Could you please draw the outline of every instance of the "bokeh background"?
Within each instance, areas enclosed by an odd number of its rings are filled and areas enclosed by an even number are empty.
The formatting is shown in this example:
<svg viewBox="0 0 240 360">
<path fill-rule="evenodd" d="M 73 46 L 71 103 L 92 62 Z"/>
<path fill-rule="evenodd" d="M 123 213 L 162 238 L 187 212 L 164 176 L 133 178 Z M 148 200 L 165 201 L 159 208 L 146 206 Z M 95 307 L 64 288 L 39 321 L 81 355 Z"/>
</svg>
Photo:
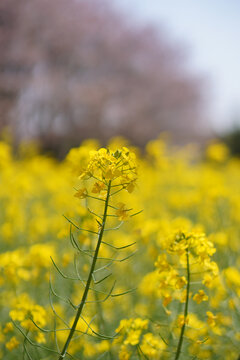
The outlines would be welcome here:
<svg viewBox="0 0 240 360">
<path fill-rule="evenodd" d="M 111 137 L 118 135 L 126 137 L 134 144 L 142 146 L 161 132 L 169 132 L 173 142 L 179 144 L 194 142 L 204 143 L 213 137 L 220 137 L 238 152 L 239 137 L 240 84 L 239 77 L 240 45 L 238 39 L 240 28 L 238 18 L 240 5 L 236 0 L 194 2 L 190 0 L 157 1 L 131 0 L 0 0 L 0 131 L 10 133 L 14 144 L 28 140 L 38 142 L 42 150 L 62 158 L 69 149 L 87 138 L 98 138 L 104 143 Z"/>
<path fill-rule="evenodd" d="M 239 360 L 240 326 L 240 159 L 229 152 L 240 155 L 240 85 L 239 0 L 0 0 L 0 269 L 0 360 L 27 359 L 53 360 L 66 344 L 67 331 L 72 325 L 90 269 L 97 234 L 101 234 L 107 218 L 106 231 L 99 255 L 88 299 L 69 350 L 73 359 L 159 359 L 178 358 L 185 328 L 181 359 Z M 117 343 L 104 340 L 119 332 L 122 320 L 126 330 L 124 337 L 116 336 Z M 103 211 L 107 191 L 111 197 L 108 214 Z M 113 150 L 112 156 L 102 148 L 98 155 L 89 151 L 100 149 L 101 144 Z M 136 154 L 139 177 L 135 179 L 135 157 L 131 151 Z M 190 257 L 190 270 L 185 271 L 186 255 Z M 189 318 L 183 303 L 189 305 Z M 184 291 L 190 287 L 189 297 Z"/>
</svg>

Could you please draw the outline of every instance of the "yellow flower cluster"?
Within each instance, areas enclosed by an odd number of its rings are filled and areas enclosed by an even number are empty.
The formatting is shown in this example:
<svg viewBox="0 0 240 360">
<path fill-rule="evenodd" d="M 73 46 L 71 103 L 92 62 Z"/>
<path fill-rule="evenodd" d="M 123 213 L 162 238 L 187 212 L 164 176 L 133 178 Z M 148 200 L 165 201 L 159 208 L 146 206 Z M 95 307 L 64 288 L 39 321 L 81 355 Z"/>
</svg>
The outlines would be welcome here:
<svg viewBox="0 0 240 360">
<path fill-rule="evenodd" d="M 186 295 L 185 290 L 187 282 L 186 277 L 186 252 L 188 252 L 189 260 L 189 265 L 192 273 L 197 273 L 194 277 L 196 281 L 196 275 L 198 275 L 198 281 L 201 280 L 206 287 L 209 284 L 215 279 L 218 274 L 218 267 L 216 263 L 210 259 L 211 257 L 216 251 L 211 241 L 206 238 L 205 234 L 193 232 L 191 233 L 186 233 L 179 231 L 163 240 L 161 247 L 161 251 L 165 251 L 160 254 L 155 262 L 155 266 L 157 270 L 150 274 L 146 275 L 142 282 L 141 286 L 142 292 L 150 295 L 151 297 L 154 294 L 163 300 L 163 306 L 166 307 L 174 299 L 184 302 Z M 203 290 L 199 290 L 199 292 L 192 297 L 198 303 L 208 300 L 208 297 Z"/>
<path fill-rule="evenodd" d="M 44 334 L 37 328 L 39 327 L 41 328 L 45 326 L 47 322 L 47 315 L 46 311 L 43 307 L 39 305 L 34 303 L 32 299 L 29 298 L 28 294 L 23 293 L 17 298 L 13 301 L 12 310 L 10 311 L 10 315 L 11 319 L 15 322 L 19 322 L 22 328 L 26 329 L 28 333 L 33 331 L 35 340 L 39 343 L 45 343 L 46 341 Z M 18 340 L 10 340 L 12 345 L 14 341 L 15 347 L 17 346 Z"/>
<path fill-rule="evenodd" d="M 131 192 L 133 186 L 136 180 L 136 169 L 135 154 L 125 147 L 124 148 L 113 151 L 103 148 L 97 151 L 90 151 L 90 158 L 86 168 L 80 171 L 80 178 L 97 178 L 102 181 L 109 180 L 118 180 L 118 183 L 124 186 L 127 190 Z M 101 184 L 99 184 L 99 185 L 101 189 Z"/>
<path fill-rule="evenodd" d="M 97 270 L 92 279 L 98 292 L 90 290 L 87 307 L 69 350 L 73 356 L 90 360 L 110 355 L 114 359 L 157 358 L 168 359 L 174 358 L 181 329 L 185 325 L 182 353 L 189 357 L 216 360 L 235 360 L 239 357 L 240 323 L 238 315 L 240 304 L 240 247 L 239 243 L 240 203 L 240 160 L 231 156 L 224 144 L 211 143 L 204 155 L 196 147 L 190 146 L 180 149 L 170 149 L 162 138 L 149 143 L 143 156 L 138 156 L 139 171 L 137 176 L 136 161 L 130 145 L 121 140 L 113 140 L 109 146 L 109 151 L 102 149 L 96 141 L 88 140 L 78 148 L 72 149 L 62 163 L 37 153 L 36 149 L 27 146 L 15 157 L 9 144 L 0 141 L 0 234 L 1 238 L 0 251 L 0 359 L 14 360 L 24 356 L 24 344 L 32 358 L 37 358 L 36 349 L 22 335 L 27 333 L 31 342 L 57 351 L 56 338 L 60 349 L 63 345 L 73 318 L 72 310 L 66 311 L 66 305 L 77 306 L 86 282 L 89 266 L 101 220 L 92 213 L 102 214 L 102 206 L 106 197 L 107 184 L 111 183 L 110 205 L 103 245 L 100 249 Z M 187 272 L 187 251 L 189 256 L 190 275 L 189 308 L 187 318 L 184 313 L 188 283 Z M 121 223 L 129 218 L 131 208 L 144 211 L 115 229 L 116 218 Z M 91 230 L 85 233 L 71 225 L 71 233 L 64 215 L 80 228 Z M 39 357 L 56 356 L 39 347 Z M 119 323 L 118 334 L 112 344 L 111 339 Z M 78 245 L 79 249 L 69 247 L 69 236 L 72 243 Z M 50 255 L 59 267 L 58 271 L 51 262 Z M 82 279 L 82 288 L 77 281 L 78 277 Z M 49 287 L 49 272 L 51 268 L 51 282 Z M 41 327 L 49 331 L 42 333 Z M 15 326 L 22 328 L 23 334 Z M 115 287 L 113 278 L 117 279 Z"/>
<path fill-rule="evenodd" d="M 127 319 L 121 320 L 120 324 L 116 331 L 120 336 L 115 340 L 115 344 L 122 343 L 119 350 L 119 360 L 128 360 L 132 356 L 139 353 L 139 350 L 146 357 L 153 359 L 157 359 L 160 355 L 162 350 L 166 349 L 166 346 L 160 337 L 155 336 L 150 332 L 143 331 L 148 329 L 149 321 L 139 318 L 131 319 Z"/>
<path fill-rule="evenodd" d="M 82 166 L 79 170 L 79 180 L 91 180 L 91 187 L 89 191 L 87 187 L 79 188 L 75 195 L 75 197 L 82 199 L 89 197 L 98 196 L 103 199 L 106 198 L 108 183 L 115 189 L 117 193 L 125 188 L 130 194 L 134 189 L 136 184 L 137 174 L 137 170 L 135 158 L 135 154 L 125 147 L 123 147 L 115 151 L 112 151 L 108 149 L 102 148 L 96 151 L 90 151 L 89 160 L 84 168 Z M 118 209 L 116 214 L 120 220 L 125 220 L 128 218 L 127 209 L 123 203 L 119 203 Z"/>
<path fill-rule="evenodd" d="M 42 273 L 44 269 L 48 269 L 50 262 L 50 256 L 56 257 L 54 245 L 48 244 L 35 244 L 29 247 L 27 252 L 25 247 L 18 248 L 17 250 L 10 251 L 0 254 L 0 260 L 2 268 L 2 274 L 0 274 L 0 282 L 5 283 L 5 289 L 9 286 L 17 285 L 19 283 L 32 280 L 37 282 L 42 280 Z"/>
</svg>

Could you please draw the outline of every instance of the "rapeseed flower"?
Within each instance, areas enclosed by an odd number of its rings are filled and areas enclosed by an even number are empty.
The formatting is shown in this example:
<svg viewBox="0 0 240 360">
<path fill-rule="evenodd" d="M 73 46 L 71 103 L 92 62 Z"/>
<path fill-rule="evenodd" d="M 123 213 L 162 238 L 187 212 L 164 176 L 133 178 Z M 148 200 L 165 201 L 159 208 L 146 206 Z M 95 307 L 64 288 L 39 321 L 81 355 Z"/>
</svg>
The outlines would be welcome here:
<svg viewBox="0 0 240 360">
<path fill-rule="evenodd" d="M 14 325 L 21 327 L 33 342 L 57 350 L 53 332 L 45 333 L 36 328 L 33 322 L 47 330 L 53 331 L 55 317 L 58 342 L 61 347 L 69 331 L 59 331 L 67 325 L 52 313 L 51 305 L 57 313 L 70 326 L 72 321 L 72 313 L 66 311 L 66 304 L 61 297 L 73 306 L 78 306 L 82 288 L 76 285 L 77 281 L 59 279 L 60 273 L 51 271 L 52 290 L 57 296 L 51 293 L 51 304 L 49 300 L 49 270 L 52 257 L 64 275 L 77 279 L 80 275 L 84 288 L 96 235 L 100 228 L 101 219 L 92 213 L 102 216 L 102 206 L 106 198 L 108 184 L 111 180 L 111 199 L 107 229 L 115 228 L 114 221 L 126 221 L 124 225 L 106 233 L 104 245 L 99 253 L 99 268 L 104 267 L 113 258 L 113 274 L 120 274 L 108 302 L 101 302 L 113 286 L 109 268 L 104 268 L 104 277 L 109 275 L 105 283 L 97 284 L 97 296 L 91 291 L 89 295 L 87 309 L 84 317 L 96 333 L 112 335 L 115 324 L 119 324 L 122 318 L 132 318 L 131 323 L 137 318 L 148 319 L 148 326 L 142 330 L 129 326 L 129 336 L 120 331 L 112 346 L 111 341 L 93 337 L 92 330 L 88 329 L 89 336 L 83 336 L 79 331 L 69 349 L 72 355 L 92 360 L 110 350 L 113 358 L 132 359 L 139 357 L 153 359 L 174 357 L 183 324 L 185 328 L 182 350 L 183 354 L 204 359 L 224 359 L 235 360 L 239 355 L 238 346 L 239 338 L 238 329 L 240 325 L 236 313 L 239 307 L 240 285 L 239 267 L 240 263 L 239 231 L 240 211 L 240 160 L 231 157 L 224 145 L 212 144 L 205 160 L 200 153 L 194 155 L 189 149 L 179 150 L 169 149 L 161 138 L 149 144 L 143 156 L 138 150 L 139 177 L 135 157 L 127 144 L 112 142 L 108 150 L 100 150 L 97 141 L 89 141 L 72 150 L 64 161 L 60 162 L 27 149 L 16 157 L 9 144 L 0 142 L 0 194 L 1 206 L 0 225 L 1 247 L 0 262 L 1 312 L 0 357 L 9 360 L 17 359 L 23 352 L 23 338 Z M 187 267 L 186 252 L 189 252 L 190 279 L 188 323 L 185 323 L 183 314 L 187 296 Z M 69 227 L 62 215 L 72 220 L 70 237 L 80 248 L 68 249 Z M 131 254 L 131 249 L 139 249 L 135 256 L 124 263 L 119 261 Z M 145 210 L 139 216 L 131 217 L 131 208 Z M 35 357 L 34 348 L 26 341 L 27 350 Z M 123 298 L 117 295 L 137 287 L 137 291 L 127 293 Z M 176 327 L 179 313 L 183 315 L 180 327 Z M 96 283 L 102 279 L 98 272 L 93 276 Z M 80 232 L 73 224 L 93 232 Z M 122 248 L 119 252 L 115 249 L 136 242 L 132 247 Z M 74 197 L 73 188 L 79 189 L 79 198 Z M 87 326 L 82 324 L 77 330 L 86 332 Z M 40 357 L 46 356 L 45 351 L 39 348 Z M 29 296 L 18 299 L 27 292 Z M 10 323 L 9 312 L 14 320 Z M 101 305 L 101 312 L 95 304 Z M 80 251 L 84 258 L 79 259 Z M 95 303 L 97 297 L 100 303 Z"/>
</svg>

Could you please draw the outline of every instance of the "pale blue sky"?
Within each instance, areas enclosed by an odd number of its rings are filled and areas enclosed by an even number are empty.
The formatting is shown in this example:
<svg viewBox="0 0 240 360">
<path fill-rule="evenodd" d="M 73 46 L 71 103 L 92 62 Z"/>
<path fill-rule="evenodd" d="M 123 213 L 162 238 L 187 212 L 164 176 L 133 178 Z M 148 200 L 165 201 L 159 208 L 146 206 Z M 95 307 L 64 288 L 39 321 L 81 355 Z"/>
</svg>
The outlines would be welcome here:
<svg viewBox="0 0 240 360">
<path fill-rule="evenodd" d="M 114 0 L 121 6 L 133 17 L 143 22 L 154 23 L 158 26 L 163 25 L 170 37 L 175 40 L 185 44 L 185 47 L 189 48 L 189 65 L 198 72 L 205 74 L 209 77 L 209 96 L 213 127 L 216 129 L 220 127 L 223 128 L 229 125 L 236 113 L 240 116 L 240 41 L 239 37 L 240 33 L 240 0 L 133 0 Z"/>
</svg>

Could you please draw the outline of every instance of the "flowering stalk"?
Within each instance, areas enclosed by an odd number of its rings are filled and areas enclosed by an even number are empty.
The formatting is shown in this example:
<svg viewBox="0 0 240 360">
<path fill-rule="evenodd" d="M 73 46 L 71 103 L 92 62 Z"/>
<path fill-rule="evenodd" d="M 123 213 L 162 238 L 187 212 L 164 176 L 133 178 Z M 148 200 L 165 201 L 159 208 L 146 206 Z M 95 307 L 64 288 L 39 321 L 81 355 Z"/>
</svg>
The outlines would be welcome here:
<svg viewBox="0 0 240 360">
<path fill-rule="evenodd" d="M 104 231 L 106 223 L 108 206 L 109 202 L 111 186 L 111 179 L 108 183 L 107 188 L 107 194 L 105 202 L 103 218 L 101 226 L 99 230 L 98 239 L 96 247 L 91 266 L 86 285 L 84 292 L 75 317 L 74 321 L 67 339 L 58 360 L 63 360 L 66 355 L 67 351 L 76 328 L 80 317 L 84 306 L 86 301 L 90 286 L 98 255 L 101 244 Z"/>
<path fill-rule="evenodd" d="M 108 215 L 117 218 L 122 222 L 129 217 L 128 213 L 131 209 L 126 208 L 125 204 L 121 203 L 117 203 L 117 207 L 113 206 L 109 203 L 111 198 L 116 194 L 123 190 L 127 190 L 128 192 L 132 192 L 135 185 L 136 177 L 136 173 L 135 156 L 126 148 L 122 148 L 122 149 L 112 152 L 106 149 L 102 149 L 90 152 L 90 158 L 86 167 L 82 169 L 79 177 L 80 179 L 90 181 L 91 188 L 86 189 L 86 187 L 78 189 L 75 197 L 82 199 L 89 198 L 100 200 L 103 204 L 104 209 L 102 217 L 100 216 L 89 209 L 92 214 L 101 220 L 96 219 L 99 226 L 98 232 L 87 230 L 88 232 L 98 234 L 98 239 L 85 287 L 80 304 L 77 308 L 77 312 L 68 336 L 58 360 L 64 359 L 67 353 L 70 344 L 77 327 L 80 318 L 87 298 L 94 272 L 105 229 L 106 222 Z M 115 214 L 108 214 L 108 207 L 115 210 Z M 114 188 L 113 192 L 111 194 L 111 188 Z M 114 229 L 119 228 L 120 225 Z"/>
<path fill-rule="evenodd" d="M 187 278 L 186 293 L 186 297 L 184 313 L 184 322 L 182 326 L 179 340 L 177 348 L 177 351 L 175 356 L 175 360 L 178 360 L 180 356 L 183 340 L 186 322 L 187 321 L 188 311 L 189 298 L 190 288 L 190 272 L 189 257 L 189 253 L 188 246 L 186 249 L 186 253 L 187 269 L 186 268 L 187 274 Z"/>
</svg>

